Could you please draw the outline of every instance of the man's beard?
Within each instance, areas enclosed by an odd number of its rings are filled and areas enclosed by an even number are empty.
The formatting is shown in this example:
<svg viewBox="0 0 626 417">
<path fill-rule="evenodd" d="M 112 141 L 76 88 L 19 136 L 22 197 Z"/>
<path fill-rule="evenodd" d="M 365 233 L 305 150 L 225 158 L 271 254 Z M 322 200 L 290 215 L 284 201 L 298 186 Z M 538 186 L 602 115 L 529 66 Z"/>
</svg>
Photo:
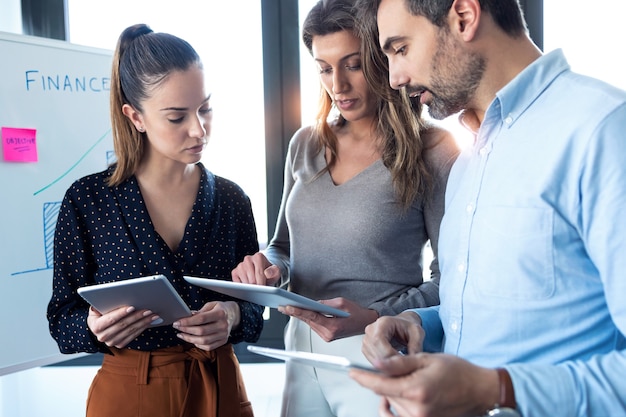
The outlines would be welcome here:
<svg viewBox="0 0 626 417">
<path fill-rule="evenodd" d="M 468 104 L 473 97 L 482 79 L 486 65 L 484 58 L 476 53 L 465 51 L 452 42 L 445 33 L 439 36 L 439 46 L 432 62 L 433 75 L 431 79 L 432 89 L 428 89 L 433 97 L 427 104 L 429 114 L 435 119 L 441 120 L 466 108 Z"/>
</svg>

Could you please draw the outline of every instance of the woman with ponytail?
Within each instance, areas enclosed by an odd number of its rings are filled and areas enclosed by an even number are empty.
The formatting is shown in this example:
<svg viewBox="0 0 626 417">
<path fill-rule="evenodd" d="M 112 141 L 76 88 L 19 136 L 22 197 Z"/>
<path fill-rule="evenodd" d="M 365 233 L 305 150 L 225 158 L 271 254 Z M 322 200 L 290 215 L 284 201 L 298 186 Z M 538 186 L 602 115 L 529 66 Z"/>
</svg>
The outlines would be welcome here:
<svg viewBox="0 0 626 417">
<path fill-rule="evenodd" d="M 153 32 L 148 26 L 141 24 L 129 27 L 121 34 L 114 54 L 111 80 L 110 109 L 116 162 L 104 171 L 77 180 L 66 192 L 58 218 L 55 238 L 53 291 L 47 314 L 51 333 L 63 353 L 104 352 L 103 364 L 89 389 L 86 417 L 253 417 L 232 343 L 257 341 L 263 326 L 262 307 L 185 283 L 184 275 L 230 279 L 230 272 L 245 256 L 258 251 L 257 236 L 249 199 L 235 183 L 210 173 L 200 161 L 210 136 L 212 111 L 199 56 L 187 42 L 170 34 Z M 78 287 L 157 274 L 165 275 L 193 312 L 191 316 L 183 318 L 168 326 L 151 326 L 158 316 L 155 312 L 124 306 L 104 314 L 90 307 L 77 293 Z"/>
</svg>

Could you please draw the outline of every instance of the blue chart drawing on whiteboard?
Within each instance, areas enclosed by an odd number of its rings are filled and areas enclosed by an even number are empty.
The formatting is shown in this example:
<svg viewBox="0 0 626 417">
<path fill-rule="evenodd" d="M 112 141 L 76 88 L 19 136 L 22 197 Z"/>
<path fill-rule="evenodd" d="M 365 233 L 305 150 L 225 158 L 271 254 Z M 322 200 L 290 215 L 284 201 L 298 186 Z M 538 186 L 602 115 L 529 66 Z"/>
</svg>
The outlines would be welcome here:
<svg viewBox="0 0 626 417">
<path fill-rule="evenodd" d="M 43 237 L 45 261 L 45 266 L 38 268 L 21 271 L 12 273 L 11 275 L 17 275 L 35 272 L 53 268 L 53 255 L 54 237 L 57 220 L 62 201 L 46 202 L 43 205 Z M 83 159 L 101 142 L 109 135 L 110 130 L 103 135 L 67 170 L 61 175 L 49 184 L 45 186 L 33 193 L 34 196 L 44 191 L 56 183 L 60 181 L 76 168 Z M 115 155 L 113 151 L 106 151 L 106 162 L 107 166 L 115 161 Z"/>
<path fill-rule="evenodd" d="M 61 202 L 45 202 L 43 208 L 44 243 L 45 260 L 46 264 L 45 267 L 24 271 L 12 273 L 12 275 L 16 275 L 50 269 L 53 267 L 53 244 L 56 222 L 61 204 Z"/>
<path fill-rule="evenodd" d="M 105 139 L 110 132 L 110 129 L 96 141 L 69 169 L 56 179 L 49 184 L 34 193 L 35 196 L 53 185 L 62 179 L 72 171 L 95 147 L 101 142 Z"/>
</svg>

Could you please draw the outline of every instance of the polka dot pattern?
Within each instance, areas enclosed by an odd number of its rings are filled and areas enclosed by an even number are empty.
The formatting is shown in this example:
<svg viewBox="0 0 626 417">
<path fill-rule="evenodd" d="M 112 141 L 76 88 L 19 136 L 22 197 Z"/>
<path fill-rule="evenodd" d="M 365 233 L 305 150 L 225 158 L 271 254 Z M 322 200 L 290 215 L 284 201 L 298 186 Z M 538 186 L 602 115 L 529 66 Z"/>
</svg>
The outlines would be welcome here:
<svg viewBox="0 0 626 417">
<path fill-rule="evenodd" d="M 117 187 L 108 187 L 107 182 L 113 168 L 87 176 L 75 182 L 66 192 L 58 218 L 55 236 L 53 289 L 47 312 L 50 331 L 63 353 L 107 351 L 106 346 L 98 342 L 88 328 L 86 322 L 89 306 L 76 292 L 82 286 L 158 274 L 165 274 L 192 310 L 199 309 L 207 302 L 233 300 L 227 296 L 189 284 L 183 279 L 184 275 L 215 278 L 230 279 L 230 272 L 245 256 L 258 251 L 258 242 L 250 201 L 241 188 L 229 180 L 216 176 L 198 164 L 202 170 L 200 188 L 178 250 L 173 253 L 153 227 L 136 179 L 132 177 Z M 238 301 L 241 311 L 241 325 L 231 333 L 230 342 L 257 342 L 263 326 L 262 307 L 248 302 Z M 171 325 L 147 329 L 127 347 L 139 350 L 152 350 L 182 344 Z"/>
</svg>

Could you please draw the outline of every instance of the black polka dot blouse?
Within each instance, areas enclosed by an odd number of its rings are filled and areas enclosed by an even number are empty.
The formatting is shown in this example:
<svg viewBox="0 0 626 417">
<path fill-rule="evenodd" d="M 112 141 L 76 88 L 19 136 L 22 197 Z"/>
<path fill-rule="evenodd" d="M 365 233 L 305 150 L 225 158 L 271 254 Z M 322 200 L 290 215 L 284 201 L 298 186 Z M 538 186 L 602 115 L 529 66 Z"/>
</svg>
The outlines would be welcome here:
<svg viewBox="0 0 626 417">
<path fill-rule="evenodd" d="M 189 284 L 183 279 L 183 275 L 230 279 L 230 272 L 247 255 L 259 251 L 254 219 L 249 199 L 238 185 L 226 179 L 216 176 L 199 164 L 202 171 L 200 188 L 178 250 L 174 254 L 155 230 L 143 200 L 137 180 L 133 176 L 117 187 L 108 187 L 107 182 L 113 168 L 85 177 L 75 182 L 65 194 L 57 221 L 54 245 L 54 266 L 52 295 L 47 311 L 50 332 L 62 353 L 91 352 L 107 352 L 106 346 L 98 342 L 87 326 L 88 305 L 76 292 L 81 286 L 159 274 L 167 276 L 181 296 L 192 310 L 200 309 L 206 302 L 232 300 L 227 296 Z M 241 311 L 241 324 L 230 336 L 230 343 L 257 342 L 263 326 L 262 307 L 252 303 L 238 301 Z M 183 343 L 171 326 L 148 328 L 127 347 L 134 349 L 149 350 L 173 346 Z"/>
</svg>

